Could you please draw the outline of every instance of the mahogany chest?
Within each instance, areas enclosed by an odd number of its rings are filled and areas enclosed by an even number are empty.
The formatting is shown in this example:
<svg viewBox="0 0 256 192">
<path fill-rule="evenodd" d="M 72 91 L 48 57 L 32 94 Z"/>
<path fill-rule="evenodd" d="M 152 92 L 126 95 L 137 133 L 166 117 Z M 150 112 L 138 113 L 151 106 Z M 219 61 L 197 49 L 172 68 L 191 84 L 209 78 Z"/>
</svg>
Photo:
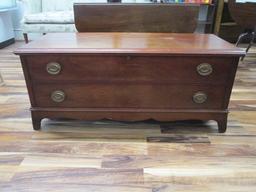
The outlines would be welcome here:
<svg viewBox="0 0 256 192">
<path fill-rule="evenodd" d="M 136 121 L 150 119 L 162 121 L 194 119 L 201 120 L 217 120 L 219 132 L 226 132 L 228 106 L 239 58 L 244 52 L 214 35 L 208 34 L 181 34 L 159 33 L 66 33 L 64 34 L 48 34 L 14 51 L 20 56 L 30 99 L 33 126 L 35 130 L 40 130 L 42 118 L 65 118 L 91 120 L 110 119 L 115 120 Z"/>
</svg>

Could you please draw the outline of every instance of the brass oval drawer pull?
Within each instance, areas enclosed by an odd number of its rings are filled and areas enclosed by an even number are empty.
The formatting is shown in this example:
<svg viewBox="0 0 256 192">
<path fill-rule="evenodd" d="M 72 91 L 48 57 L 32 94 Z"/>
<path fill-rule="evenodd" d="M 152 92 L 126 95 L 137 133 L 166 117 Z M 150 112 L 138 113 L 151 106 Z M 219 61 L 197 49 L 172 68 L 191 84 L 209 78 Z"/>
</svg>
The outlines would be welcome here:
<svg viewBox="0 0 256 192">
<path fill-rule="evenodd" d="M 61 69 L 61 65 L 59 63 L 55 62 L 51 62 L 47 64 L 46 69 L 48 73 L 52 75 L 56 75 L 60 73 Z"/>
<path fill-rule="evenodd" d="M 197 71 L 201 76 L 205 76 L 210 75 L 213 71 L 213 69 L 211 65 L 207 63 L 202 63 L 197 66 Z"/>
<path fill-rule="evenodd" d="M 203 92 L 198 92 L 194 94 L 193 97 L 193 101 L 196 103 L 201 104 L 206 102 L 207 100 L 207 94 L 206 94 Z"/>
<path fill-rule="evenodd" d="M 65 93 L 64 92 L 60 90 L 55 90 L 57 91 L 53 91 L 51 95 L 52 102 L 53 101 L 57 103 L 60 103 L 64 101 L 66 96 L 65 97 Z"/>
</svg>

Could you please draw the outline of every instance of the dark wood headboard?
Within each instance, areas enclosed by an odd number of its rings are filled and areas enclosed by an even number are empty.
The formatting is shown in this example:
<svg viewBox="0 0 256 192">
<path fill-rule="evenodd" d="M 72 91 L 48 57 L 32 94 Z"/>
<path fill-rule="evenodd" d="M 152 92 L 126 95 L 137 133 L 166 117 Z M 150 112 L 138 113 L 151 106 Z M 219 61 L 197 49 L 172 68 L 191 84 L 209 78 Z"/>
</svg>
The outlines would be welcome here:
<svg viewBox="0 0 256 192">
<path fill-rule="evenodd" d="M 76 27 L 79 32 L 162 32 L 185 33 L 192 33 L 196 30 L 199 8 L 199 6 L 194 4 L 148 4 L 125 4 L 121 3 L 107 4 L 97 4 L 75 3 L 74 5 L 75 23 Z"/>
</svg>

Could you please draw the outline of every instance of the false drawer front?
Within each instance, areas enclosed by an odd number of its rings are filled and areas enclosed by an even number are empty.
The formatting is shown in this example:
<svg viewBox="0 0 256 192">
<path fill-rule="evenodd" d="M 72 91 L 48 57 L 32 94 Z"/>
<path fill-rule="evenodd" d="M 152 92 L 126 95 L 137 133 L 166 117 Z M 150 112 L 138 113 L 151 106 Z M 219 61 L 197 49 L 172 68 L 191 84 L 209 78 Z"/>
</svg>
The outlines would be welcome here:
<svg viewBox="0 0 256 192">
<path fill-rule="evenodd" d="M 157 83 L 185 83 L 189 84 L 193 83 L 208 84 L 225 84 L 228 79 L 233 63 L 233 59 L 230 57 L 201 57 L 197 56 L 193 57 L 155 56 L 101 56 L 93 55 L 89 56 L 69 55 L 70 56 L 62 55 L 50 56 L 28 56 L 26 60 L 32 80 L 37 82 L 54 81 L 59 82 L 68 81 L 107 82 L 133 82 L 138 83 L 142 82 Z"/>
<path fill-rule="evenodd" d="M 212 87 L 202 86 L 162 85 L 153 86 L 151 85 L 136 85 L 132 84 L 128 85 L 119 85 L 107 84 L 103 85 L 81 84 L 41 84 L 39 85 L 35 85 L 33 89 L 35 95 L 36 105 L 39 107 L 54 107 L 99 108 L 144 108 L 167 109 L 222 109 L 223 107 L 225 88 L 221 86 L 214 86 Z"/>
</svg>

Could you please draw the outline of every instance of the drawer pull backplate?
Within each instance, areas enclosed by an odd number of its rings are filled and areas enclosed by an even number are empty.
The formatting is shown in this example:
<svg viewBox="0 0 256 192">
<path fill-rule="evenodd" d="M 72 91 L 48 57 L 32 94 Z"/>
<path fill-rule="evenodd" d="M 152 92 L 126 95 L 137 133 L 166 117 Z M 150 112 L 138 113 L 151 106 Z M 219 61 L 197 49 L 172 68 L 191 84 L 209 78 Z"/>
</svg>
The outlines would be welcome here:
<svg viewBox="0 0 256 192">
<path fill-rule="evenodd" d="M 64 92 L 60 90 L 55 90 L 57 91 L 53 91 L 51 95 L 51 98 L 54 102 L 59 103 L 64 101 L 65 99 L 65 93 Z"/>
<path fill-rule="evenodd" d="M 56 75 L 60 73 L 61 69 L 61 65 L 59 63 L 55 62 L 51 62 L 47 64 L 46 69 L 48 73 L 52 75 Z"/>
<path fill-rule="evenodd" d="M 203 92 L 198 92 L 194 94 L 193 97 L 193 101 L 196 103 L 201 104 L 206 102 L 207 100 L 207 94 L 206 94 Z"/>
<path fill-rule="evenodd" d="M 211 65 L 207 63 L 202 63 L 197 66 L 197 70 L 198 74 L 200 74 L 202 76 L 206 76 L 210 75 L 213 71 L 213 69 Z"/>
</svg>

